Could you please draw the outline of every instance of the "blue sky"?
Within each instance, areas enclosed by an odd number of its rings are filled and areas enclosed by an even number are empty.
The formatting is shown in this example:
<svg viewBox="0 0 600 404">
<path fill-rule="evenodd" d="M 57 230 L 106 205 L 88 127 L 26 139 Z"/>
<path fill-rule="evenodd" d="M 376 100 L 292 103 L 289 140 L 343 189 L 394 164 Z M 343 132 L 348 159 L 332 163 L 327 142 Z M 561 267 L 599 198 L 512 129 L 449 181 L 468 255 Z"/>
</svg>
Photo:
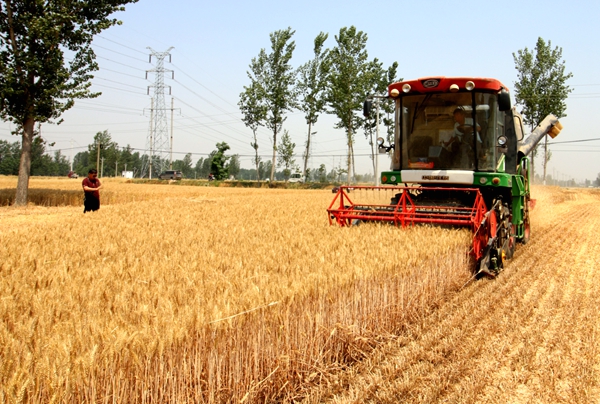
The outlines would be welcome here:
<svg viewBox="0 0 600 404">
<path fill-rule="evenodd" d="M 216 142 L 227 141 L 233 153 L 241 154 L 242 167 L 251 167 L 251 131 L 242 124 L 237 104 L 240 93 L 249 82 L 246 73 L 251 59 L 263 48 L 269 48 L 269 32 L 290 27 L 295 30 L 296 48 L 292 62 L 297 67 L 311 58 L 314 37 L 322 31 L 330 34 L 326 47 L 333 47 L 340 28 L 353 25 L 368 35 L 367 47 L 370 58 L 378 58 L 387 66 L 397 60 L 399 78 L 411 79 L 433 75 L 491 77 L 499 79 L 512 89 L 517 76 L 512 53 L 526 47 L 532 50 L 539 36 L 562 48 L 567 70 L 575 75 L 568 83 L 575 89 L 567 101 L 567 117 L 560 119 L 565 128 L 556 141 L 600 138 L 595 119 L 600 103 L 600 79 L 597 74 L 600 63 L 600 1 L 515 1 L 493 2 L 471 1 L 318 1 L 286 2 L 266 0 L 249 2 L 172 0 L 142 0 L 126 7 L 126 11 L 114 15 L 124 23 L 100 34 L 93 42 L 100 66 L 92 88 L 103 93 L 98 99 L 78 101 L 73 109 L 63 115 L 65 122 L 60 125 L 42 125 L 42 136 L 68 156 L 86 148 L 97 131 L 108 130 L 118 145 L 144 149 L 148 135 L 150 100 L 147 90 L 155 77 L 145 72 L 155 67 L 148 62 L 149 47 L 160 52 L 173 46 L 171 63 L 165 63 L 165 68 L 174 71 L 175 79 L 165 76 L 165 84 L 170 87 L 177 112 L 174 119 L 174 159 L 181 158 L 187 152 L 193 153 L 194 162 L 214 150 Z M 600 141 L 555 145 L 548 172 L 562 179 L 595 179 L 600 171 Z M 335 117 L 323 114 L 315 126 L 312 167 L 344 165 L 345 136 L 342 130 L 334 129 Z M 292 112 L 285 125 L 295 143 L 299 164 L 307 130 L 302 113 Z M 358 172 L 370 172 L 369 146 L 363 135 L 358 132 L 355 146 Z M 260 129 L 259 150 L 267 159 L 271 149 L 271 134 L 265 129 Z M 9 135 L 10 124 L 0 123 L 0 139 L 14 141 L 18 138 Z M 166 102 L 170 106 L 171 96 L 165 95 Z"/>
</svg>

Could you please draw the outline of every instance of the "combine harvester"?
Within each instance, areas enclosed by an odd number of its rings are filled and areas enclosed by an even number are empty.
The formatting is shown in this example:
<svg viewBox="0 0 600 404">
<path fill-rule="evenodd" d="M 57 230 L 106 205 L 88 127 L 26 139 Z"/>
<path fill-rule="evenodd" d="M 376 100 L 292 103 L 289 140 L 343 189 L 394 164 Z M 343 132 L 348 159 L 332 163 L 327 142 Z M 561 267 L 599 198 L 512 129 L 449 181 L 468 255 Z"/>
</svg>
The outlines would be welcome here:
<svg viewBox="0 0 600 404">
<path fill-rule="evenodd" d="M 473 244 L 470 253 L 476 261 L 475 274 L 494 276 L 503 268 L 505 260 L 513 257 L 516 242 L 527 243 L 530 237 L 530 213 L 535 201 L 530 198 L 529 155 L 546 133 L 555 138 L 563 127 L 555 116 L 550 115 L 525 139 L 522 117 L 511 104 L 507 87 L 497 80 L 486 78 L 458 78 L 436 77 L 394 83 L 389 85 L 387 99 L 395 103 L 395 120 L 394 143 L 386 146 L 383 138 L 377 138 L 379 153 L 389 153 L 392 159 L 390 170 L 381 172 L 381 186 L 340 186 L 328 210 L 330 224 L 348 226 L 362 222 L 387 222 L 402 226 L 424 224 L 470 227 L 473 232 Z M 365 100 L 364 111 L 366 117 L 371 113 L 373 99 Z"/>
</svg>

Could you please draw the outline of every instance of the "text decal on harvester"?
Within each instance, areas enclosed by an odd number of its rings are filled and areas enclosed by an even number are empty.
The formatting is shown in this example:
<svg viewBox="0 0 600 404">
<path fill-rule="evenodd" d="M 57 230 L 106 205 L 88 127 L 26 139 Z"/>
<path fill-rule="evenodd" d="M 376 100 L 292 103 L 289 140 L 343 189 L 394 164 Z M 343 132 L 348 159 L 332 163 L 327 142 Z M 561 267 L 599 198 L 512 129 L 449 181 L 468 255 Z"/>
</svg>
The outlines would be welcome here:
<svg viewBox="0 0 600 404">
<path fill-rule="evenodd" d="M 449 176 L 435 175 L 423 175 L 422 178 L 424 180 L 445 180 L 445 181 L 449 180 Z"/>
</svg>

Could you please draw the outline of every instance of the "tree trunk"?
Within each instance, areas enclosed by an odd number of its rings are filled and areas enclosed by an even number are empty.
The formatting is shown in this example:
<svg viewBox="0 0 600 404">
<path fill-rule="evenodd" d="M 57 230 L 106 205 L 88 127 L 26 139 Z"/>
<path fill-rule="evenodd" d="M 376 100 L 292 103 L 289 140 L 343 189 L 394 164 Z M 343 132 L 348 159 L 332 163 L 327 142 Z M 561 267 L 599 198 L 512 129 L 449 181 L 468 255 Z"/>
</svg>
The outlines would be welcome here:
<svg viewBox="0 0 600 404">
<path fill-rule="evenodd" d="M 304 166 L 303 175 L 302 175 L 305 181 L 306 181 L 306 177 L 308 161 L 309 157 L 310 148 L 311 134 L 312 126 L 312 122 L 309 122 L 308 129 L 308 135 L 307 139 L 306 148 L 304 159 Z"/>
<path fill-rule="evenodd" d="M 371 156 L 372 163 L 374 172 L 374 177 L 377 177 L 376 163 L 375 156 L 375 149 L 373 139 L 372 141 L 373 136 L 372 131 L 370 131 L 369 136 L 370 136 Z"/>
<path fill-rule="evenodd" d="M 274 178 L 276 163 L 276 156 L 277 150 L 276 141 L 277 135 L 277 131 L 275 128 L 274 132 L 273 141 L 273 150 L 272 165 L 270 178 L 270 182 L 274 182 Z"/>
<path fill-rule="evenodd" d="M 535 156 L 537 152 L 537 146 L 538 148 L 537 144 L 532 150 L 531 155 L 531 163 L 530 172 L 531 183 L 534 184 L 535 182 Z M 534 124 L 533 126 L 532 124 L 530 134 L 535 128 Z"/>
<path fill-rule="evenodd" d="M 22 145 L 22 149 L 19 168 L 18 181 L 15 199 L 15 206 L 26 206 L 28 199 L 28 185 L 31 167 L 31 161 L 32 145 L 34 133 L 34 122 L 33 118 L 27 118 L 23 126 Z"/>
<path fill-rule="evenodd" d="M 352 183 L 356 183 L 356 178 L 355 161 L 355 157 L 353 148 L 353 144 L 351 142 L 351 146 L 352 152 L 351 150 L 352 164 Z"/>
<path fill-rule="evenodd" d="M 255 159 L 256 171 L 257 181 L 260 181 L 259 166 L 258 143 L 257 145 L 257 142 L 256 129 L 253 130 L 254 138 L 254 144 L 253 146 L 255 150 Z"/>
<path fill-rule="evenodd" d="M 348 146 L 347 167 L 347 181 L 348 185 L 350 185 L 350 181 L 352 166 L 352 130 L 350 126 L 348 129 Z"/>
</svg>

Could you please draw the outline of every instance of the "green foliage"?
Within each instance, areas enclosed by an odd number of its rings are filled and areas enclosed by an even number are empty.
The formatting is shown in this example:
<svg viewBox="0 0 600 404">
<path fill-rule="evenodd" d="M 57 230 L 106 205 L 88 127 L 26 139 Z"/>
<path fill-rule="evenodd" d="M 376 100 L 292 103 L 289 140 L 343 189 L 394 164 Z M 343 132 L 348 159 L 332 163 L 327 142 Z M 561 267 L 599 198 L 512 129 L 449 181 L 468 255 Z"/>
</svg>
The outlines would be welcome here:
<svg viewBox="0 0 600 404">
<path fill-rule="evenodd" d="M 217 150 L 212 153 L 211 166 L 211 172 L 217 180 L 223 180 L 228 179 L 229 175 L 228 166 L 227 162 L 231 158 L 227 156 L 226 157 L 225 152 L 231 148 L 226 142 L 216 143 Z"/>
<path fill-rule="evenodd" d="M 32 147 L 32 153 L 31 170 L 30 175 L 37 176 L 67 176 L 70 170 L 70 165 L 66 157 L 62 155 L 60 151 L 56 151 L 52 157 L 46 153 L 46 146 L 44 140 L 39 137 L 35 137 Z M 8 143 L 10 142 L 0 140 L 0 175 L 18 175 L 19 163 L 21 148 L 20 142 Z"/>
<path fill-rule="evenodd" d="M 278 167 L 284 167 L 283 173 L 286 181 L 289 179 L 292 173 L 292 169 L 297 168 L 295 167 L 294 150 L 296 145 L 292 142 L 288 132 L 289 131 L 285 130 L 281 140 L 281 143 L 278 147 Z"/>
<path fill-rule="evenodd" d="M 0 174 L 5 175 L 17 175 L 19 167 L 19 160 L 21 152 L 21 148 L 19 142 L 9 143 L 8 141 L 0 140 Z"/>
<path fill-rule="evenodd" d="M 109 132 L 105 130 L 97 133 L 94 137 L 94 142 L 88 145 L 88 151 L 77 153 L 73 159 L 73 171 L 81 176 L 86 175 L 90 169 L 96 168 L 100 174 L 104 177 L 108 177 L 121 176 L 122 171 L 133 171 L 134 177 L 140 174 L 142 166 L 142 162 L 139 152 L 133 152 L 130 146 L 122 148 L 115 142 L 111 138 Z M 100 165 L 96 167 L 97 163 L 98 144 L 102 145 L 100 152 Z"/>
<path fill-rule="evenodd" d="M 251 60 L 250 69 L 247 73 L 251 83 L 249 87 L 244 87 L 244 91 L 241 95 L 240 104 L 247 105 L 251 102 L 256 104 L 255 111 L 266 111 L 266 116 L 262 117 L 259 112 L 250 122 L 255 122 L 256 120 L 272 131 L 273 135 L 273 161 L 276 157 L 277 145 L 277 136 L 281 131 L 283 123 L 286 119 L 286 112 L 292 110 L 295 106 L 295 95 L 294 91 L 295 73 L 290 62 L 295 46 L 295 42 L 290 40 L 295 32 L 289 27 L 284 30 L 279 30 L 270 34 L 271 48 L 271 53 L 267 54 L 264 48 L 260 51 L 258 56 Z M 274 166 L 271 172 L 271 179 L 274 179 Z M 254 148 L 258 147 L 255 141 Z"/>
<path fill-rule="evenodd" d="M 325 94 L 327 83 L 327 76 L 329 72 L 329 64 L 328 56 L 329 50 L 323 50 L 324 44 L 329 35 L 322 32 L 314 39 L 314 58 L 300 67 L 297 72 L 298 80 L 296 88 L 299 98 L 298 108 L 305 114 L 305 118 L 308 125 L 308 130 L 303 157 L 304 162 L 303 171 L 306 177 L 307 168 L 310 155 L 310 148 L 311 138 L 313 134 L 312 127 L 317 121 L 319 114 L 325 110 L 326 101 Z"/>
<path fill-rule="evenodd" d="M 245 87 L 244 91 L 240 95 L 240 100 L 238 104 L 242 113 L 243 117 L 242 119 L 246 126 L 252 130 L 253 134 L 253 141 L 251 145 L 255 151 L 254 164 L 258 173 L 259 169 L 258 169 L 261 159 L 258 153 L 257 131 L 259 126 L 263 126 L 267 116 L 267 109 L 265 103 L 261 103 L 259 99 L 260 93 L 256 86 L 258 85 L 253 81 L 249 87 Z"/>
<path fill-rule="evenodd" d="M 263 180 L 269 178 L 270 174 L 272 171 L 272 162 L 273 161 L 269 160 L 265 162 L 261 162 L 259 165 L 259 169 L 258 176 L 259 180 Z"/>
<path fill-rule="evenodd" d="M 240 171 L 240 159 L 238 154 L 235 154 L 230 157 L 228 168 L 228 172 L 229 176 L 237 177 L 239 175 Z"/>
<path fill-rule="evenodd" d="M 362 109 L 362 103 L 371 92 L 381 90 L 389 81 L 389 77 L 385 77 L 383 68 L 377 58 L 369 62 L 366 47 L 367 35 L 353 26 L 341 28 L 339 34 L 335 36 L 337 44 L 330 52 L 329 56 L 330 64 L 330 72 L 328 77 L 329 85 L 327 92 L 327 102 L 330 109 L 329 112 L 336 115 L 340 119 L 336 124 L 336 128 L 342 128 L 346 130 L 348 150 L 347 175 L 349 179 L 353 172 L 352 166 L 354 157 L 353 152 L 354 136 L 358 128 L 363 126 Z M 394 77 L 396 73 L 397 63 L 388 69 L 387 74 Z"/>
<path fill-rule="evenodd" d="M 172 166 L 174 170 L 181 171 L 184 178 L 194 178 L 195 174 L 195 171 L 192 165 L 192 153 L 187 153 L 182 160 L 174 160 Z"/>
<path fill-rule="evenodd" d="M 318 181 L 322 183 L 323 183 L 327 181 L 327 175 L 326 168 L 325 164 L 321 164 L 317 171 L 318 175 Z"/>
<path fill-rule="evenodd" d="M 115 12 L 124 10 L 124 5 L 138 0 L 54 1 L 33 1 L 5 0 L 0 5 L 0 118 L 16 123 L 15 133 L 23 133 L 22 154 L 15 204 L 24 206 L 27 202 L 28 179 L 31 169 L 34 128 L 35 122 L 57 121 L 62 114 L 73 106 L 75 99 L 95 98 L 100 94 L 90 91 L 92 72 L 98 69 L 91 43 L 95 35 L 119 22 L 108 17 Z M 65 61 L 64 51 L 73 52 L 71 62 Z"/>
<path fill-rule="evenodd" d="M 513 54 L 516 69 L 518 73 L 518 79 L 515 83 L 515 102 L 523 107 L 522 113 L 525 124 L 530 126 L 532 130 L 549 114 L 553 114 L 559 118 L 566 116 L 566 100 L 572 89 L 565 83 L 574 75 L 565 72 L 565 65 L 562 59 L 562 48 L 556 47 L 551 49 L 551 41 L 546 42 L 540 36 L 536 44 L 535 51 L 530 51 L 526 48 Z M 551 157 L 551 153 L 546 153 L 543 160 L 544 174 L 545 179 L 547 163 Z M 532 159 L 536 154 L 536 150 L 534 150 Z M 532 164 L 532 169 L 536 165 Z"/>
<path fill-rule="evenodd" d="M 389 84 L 401 80 L 396 78 L 398 63 L 394 62 L 387 70 L 383 68 L 382 63 L 376 59 L 370 63 L 370 73 L 373 87 L 372 92 L 376 95 L 387 95 L 387 88 Z M 394 105 L 393 101 L 375 98 L 374 102 L 379 111 L 379 124 L 384 124 L 385 132 L 380 131 L 379 136 L 386 136 L 388 143 L 393 143 L 394 122 L 393 118 L 386 118 L 386 114 L 393 114 L 394 109 Z M 377 113 L 372 113 L 370 116 L 363 119 L 363 126 L 365 137 L 368 140 L 371 147 L 371 157 L 373 165 L 373 171 L 375 174 L 375 155 L 378 151 L 376 149 L 375 142 L 377 135 Z"/>
<path fill-rule="evenodd" d="M 328 78 L 330 83 L 327 94 L 327 101 L 332 113 L 340 119 L 335 127 L 346 129 L 349 138 L 349 142 L 353 140 L 354 132 L 359 126 L 360 120 L 356 112 L 362 109 L 362 102 L 368 94 L 370 89 L 366 78 L 369 73 L 368 54 L 366 49 L 367 35 L 353 26 L 349 28 L 341 28 L 339 34 L 334 37 L 338 45 L 330 51 L 330 58 L 331 70 Z"/>
<path fill-rule="evenodd" d="M 195 171 L 197 178 L 202 178 L 206 179 L 211 172 L 211 169 L 212 159 L 215 152 L 213 152 L 206 158 L 200 158 L 197 162 L 195 167 Z"/>
<path fill-rule="evenodd" d="M 562 59 L 562 48 L 556 47 L 551 49 L 551 41 L 546 42 L 540 36 L 535 47 L 535 51 L 531 51 L 526 48 L 513 54 L 518 79 L 515 83 L 515 102 L 523 107 L 524 123 L 528 125 L 533 129 L 549 114 L 553 114 L 559 118 L 566 116 L 566 100 L 572 89 L 565 83 L 574 75 L 565 72 L 565 65 Z"/>
</svg>

